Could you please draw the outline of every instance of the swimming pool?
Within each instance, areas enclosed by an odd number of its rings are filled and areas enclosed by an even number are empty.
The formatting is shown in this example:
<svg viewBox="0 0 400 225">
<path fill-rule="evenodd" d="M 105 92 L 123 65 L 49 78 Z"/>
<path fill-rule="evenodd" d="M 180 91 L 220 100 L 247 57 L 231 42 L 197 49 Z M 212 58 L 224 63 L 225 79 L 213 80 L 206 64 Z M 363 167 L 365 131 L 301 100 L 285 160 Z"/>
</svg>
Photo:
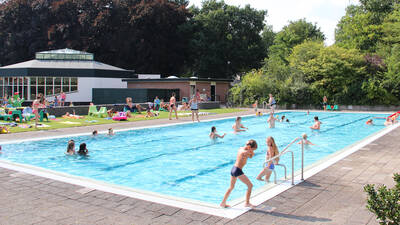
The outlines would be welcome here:
<svg viewBox="0 0 400 225">
<path fill-rule="evenodd" d="M 236 135 L 231 132 L 234 119 L 227 119 L 198 123 L 134 130 L 119 132 L 114 136 L 100 135 L 94 138 L 88 135 L 73 137 L 77 146 L 84 141 L 87 145 L 90 153 L 89 158 L 69 156 L 64 155 L 69 138 L 60 138 L 37 141 L 31 141 L 2 145 L 3 149 L 0 159 L 35 166 L 60 172 L 102 181 L 109 183 L 180 198 L 190 199 L 212 204 L 219 203 L 229 185 L 231 168 L 235 161 L 238 148 L 244 145 L 248 139 L 255 139 L 259 145 L 255 157 L 249 159 L 244 171 L 253 183 L 256 190 L 266 184 L 255 180 L 265 158 L 266 147 L 264 139 L 268 136 L 273 136 L 280 150 L 297 137 L 306 131 L 310 141 L 317 145 L 306 148 L 305 159 L 305 164 L 310 165 L 384 128 L 383 125 L 367 126 L 364 121 L 374 116 L 386 116 L 382 114 L 366 114 L 322 112 L 306 114 L 305 112 L 284 112 L 277 115 L 285 115 L 291 123 L 277 123 L 275 129 L 269 129 L 266 121 L 267 117 L 243 117 L 243 123 L 250 130 Z M 209 140 L 208 135 L 211 126 L 216 126 L 219 134 L 228 133 L 225 138 L 214 143 Z M 233 200 L 243 197 L 246 187 L 239 181 L 229 200 Z M 312 132 L 308 127 L 312 125 L 314 115 L 319 116 L 322 122 L 321 131 Z M 291 148 L 295 154 L 295 170 L 300 169 L 300 145 L 295 145 Z M 280 162 L 288 166 L 288 172 L 291 168 L 291 158 L 287 155 L 282 157 Z M 283 171 L 277 168 L 278 177 L 283 177 Z"/>
</svg>

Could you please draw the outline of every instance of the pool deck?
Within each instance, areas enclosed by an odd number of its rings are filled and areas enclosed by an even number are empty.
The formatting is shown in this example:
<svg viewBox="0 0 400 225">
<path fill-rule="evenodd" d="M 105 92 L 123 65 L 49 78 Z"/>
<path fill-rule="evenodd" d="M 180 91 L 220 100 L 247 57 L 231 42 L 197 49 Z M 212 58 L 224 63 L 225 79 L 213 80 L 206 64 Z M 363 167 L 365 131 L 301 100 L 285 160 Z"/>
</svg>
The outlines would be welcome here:
<svg viewBox="0 0 400 225">
<path fill-rule="evenodd" d="M 11 170 L 0 168 L 0 200 L 3 204 L 0 208 L 0 225 L 15 224 L 139 224 L 272 224 L 377 224 L 374 215 L 365 208 L 366 196 L 363 191 L 363 186 L 368 183 L 381 184 L 393 186 L 394 182 L 392 178 L 393 173 L 400 172 L 400 141 L 400 127 L 380 138 L 301 183 L 265 202 L 260 206 L 232 220 L 191 211 L 104 192 Z M 94 130 L 105 130 L 112 126 L 115 130 L 133 127 L 137 127 L 173 123 L 177 120 L 150 120 L 127 123 L 87 127 L 67 128 L 59 130 L 42 131 L 0 135 L 0 143 L 6 141 L 47 136 L 54 136 L 87 132 Z M 214 119 L 230 116 L 245 115 L 251 112 L 241 112 L 237 113 L 204 116 L 200 119 Z M 190 117 L 178 121 L 191 121 Z"/>
</svg>

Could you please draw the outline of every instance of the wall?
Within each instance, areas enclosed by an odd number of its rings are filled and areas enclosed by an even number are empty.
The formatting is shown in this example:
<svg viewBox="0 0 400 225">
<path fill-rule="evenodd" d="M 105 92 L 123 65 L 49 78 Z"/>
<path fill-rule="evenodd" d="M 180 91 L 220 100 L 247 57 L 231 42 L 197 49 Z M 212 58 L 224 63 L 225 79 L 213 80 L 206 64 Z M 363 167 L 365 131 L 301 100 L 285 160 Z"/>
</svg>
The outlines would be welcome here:
<svg viewBox="0 0 400 225">
<path fill-rule="evenodd" d="M 132 88 L 141 89 L 146 88 L 155 89 L 159 88 L 160 89 L 180 89 L 180 97 L 190 97 L 190 85 L 189 81 L 183 81 L 179 82 L 128 82 L 128 88 Z M 226 100 L 226 96 L 229 89 L 229 82 L 216 82 L 216 95 L 220 97 L 219 101 L 225 104 Z M 196 82 L 196 89 L 199 89 L 200 94 L 207 94 L 210 98 L 211 94 L 211 81 L 197 81 L 193 80 L 192 82 Z M 178 101 L 183 99 L 179 98 Z M 205 89 L 205 91 L 202 90 Z"/>
<path fill-rule="evenodd" d="M 156 95 L 161 99 L 169 99 L 174 91 L 178 99 L 180 96 L 180 89 L 145 89 L 141 88 L 136 89 L 128 88 L 93 88 L 93 104 L 126 104 L 126 97 L 131 97 L 133 102 L 134 103 L 138 103 L 153 102 Z"/>
<path fill-rule="evenodd" d="M 145 88 L 152 89 L 179 89 L 180 91 L 180 98 L 176 100 L 180 101 L 182 96 L 183 97 L 189 97 L 190 95 L 190 86 L 188 81 L 184 81 L 180 82 L 126 82 L 128 83 L 127 87 L 129 88 L 136 89 L 147 89 Z M 169 99 L 164 99 L 165 101 L 169 101 Z"/>
<path fill-rule="evenodd" d="M 127 88 L 127 86 L 126 82 L 122 82 L 122 78 L 93 78 L 79 77 L 78 80 L 78 91 L 73 93 L 67 94 L 66 98 L 66 102 L 78 102 L 92 102 L 92 89 L 95 88 Z M 54 99 L 49 99 L 52 100 Z"/>
<path fill-rule="evenodd" d="M 229 89 L 230 85 L 227 81 L 226 83 L 218 82 L 220 83 L 216 83 L 216 95 L 220 97 L 220 99 L 217 98 L 216 100 L 218 100 L 223 103 L 225 103 L 227 100 L 227 96 Z"/>
</svg>

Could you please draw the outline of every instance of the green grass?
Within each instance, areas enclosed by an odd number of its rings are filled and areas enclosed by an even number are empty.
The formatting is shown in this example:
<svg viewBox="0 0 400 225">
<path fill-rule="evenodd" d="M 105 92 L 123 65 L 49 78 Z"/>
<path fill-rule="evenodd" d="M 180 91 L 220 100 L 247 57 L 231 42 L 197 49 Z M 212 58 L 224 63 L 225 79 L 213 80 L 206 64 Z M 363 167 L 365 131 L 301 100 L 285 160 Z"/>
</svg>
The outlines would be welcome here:
<svg viewBox="0 0 400 225">
<path fill-rule="evenodd" d="M 160 112 L 160 115 L 158 117 L 144 118 L 145 112 L 141 114 L 134 114 L 135 117 L 129 118 L 128 117 L 128 121 L 120 121 L 108 120 L 104 118 L 93 117 L 85 116 L 81 119 L 69 119 L 60 117 L 55 120 L 52 120 L 40 122 L 37 122 L 41 124 L 47 125 L 50 127 L 40 127 L 36 129 L 34 127 L 35 122 L 33 121 L 21 123 L 17 123 L 18 125 L 23 124 L 31 125 L 31 128 L 13 127 L 7 126 L 11 133 L 25 132 L 29 131 L 46 130 L 58 129 L 62 128 L 75 127 L 96 125 L 103 124 L 111 124 L 129 122 L 146 120 L 163 119 L 168 118 L 168 112 Z M 221 109 L 199 110 L 202 112 L 207 112 L 219 114 L 239 112 L 244 110 L 242 109 L 227 108 L 229 109 Z M 192 111 L 180 111 L 177 113 L 189 113 Z M 72 122 L 78 124 L 69 124 L 64 122 Z M 89 122 L 91 121 L 97 121 L 95 122 Z M 7 122 L 5 121 L 0 121 L 1 122 Z M 187 115 L 186 117 L 191 115 Z"/>
</svg>

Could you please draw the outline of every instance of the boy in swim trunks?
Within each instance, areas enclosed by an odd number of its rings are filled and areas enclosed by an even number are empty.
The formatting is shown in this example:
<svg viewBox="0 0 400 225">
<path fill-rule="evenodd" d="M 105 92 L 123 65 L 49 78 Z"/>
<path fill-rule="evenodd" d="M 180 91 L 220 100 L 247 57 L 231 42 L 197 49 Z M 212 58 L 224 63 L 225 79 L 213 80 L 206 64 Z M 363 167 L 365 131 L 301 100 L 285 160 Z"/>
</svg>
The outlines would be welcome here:
<svg viewBox="0 0 400 225">
<path fill-rule="evenodd" d="M 236 161 L 231 171 L 231 181 L 230 186 L 225 194 L 220 206 L 224 208 L 230 207 L 230 206 L 226 204 L 226 202 L 232 190 L 234 189 L 237 178 L 239 178 L 242 182 L 246 184 L 248 188 L 246 194 L 246 198 L 245 207 L 255 207 L 249 202 L 253 185 L 246 175 L 244 174 L 242 170 L 245 165 L 246 165 L 247 161 L 248 158 L 252 158 L 254 156 L 254 152 L 257 148 L 257 144 L 255 140 L 250 140 L 246 143 L 245 147 L 241 147 L 238 152 Z"/>
</svg>

